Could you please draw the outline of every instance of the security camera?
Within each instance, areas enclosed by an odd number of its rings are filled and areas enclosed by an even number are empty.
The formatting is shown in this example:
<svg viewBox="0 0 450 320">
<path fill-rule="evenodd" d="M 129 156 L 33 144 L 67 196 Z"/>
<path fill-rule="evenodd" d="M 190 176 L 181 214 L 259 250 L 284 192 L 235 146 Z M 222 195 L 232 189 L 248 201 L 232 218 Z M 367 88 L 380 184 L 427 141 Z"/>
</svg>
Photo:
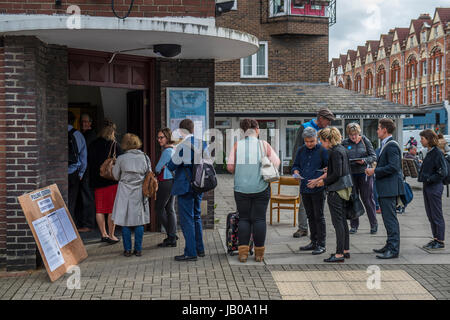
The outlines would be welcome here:
<svg viewBox="0 0 450 320">
<path fill-rule="evenodd" d="M 219 16 L 224 13 L 231 11 L 232 7 L 233 9 L 234 3 L 236 1 L 224 0 L 216 0 L 216 16 Z"/>
<path fill-rule="evenodd" d="M 180 54 L 181 52 L 181 46 L 176 44 L 160 44 L 156 45 L 153 45 L 153 49 L 154 53 L 162 56 L 165 57 L 171 58 L 176 56 Z"/>
</svg>

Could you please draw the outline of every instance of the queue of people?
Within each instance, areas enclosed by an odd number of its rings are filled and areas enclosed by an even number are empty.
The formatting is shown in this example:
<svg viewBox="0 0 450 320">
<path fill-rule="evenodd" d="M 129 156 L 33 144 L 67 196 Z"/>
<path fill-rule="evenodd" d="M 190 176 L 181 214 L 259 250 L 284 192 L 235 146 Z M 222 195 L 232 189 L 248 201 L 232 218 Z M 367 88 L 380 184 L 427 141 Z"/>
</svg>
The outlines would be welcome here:
<svg viewBox="0 0 450 320">
<path fill-rule="evenodd" d="M 343 139 L 339 129 L 329 126 L 335 116 L 327 109 L 320 109 L 318 116 L 300 130 L 301 137 L 296 139 L 295 157 L 292 168 L 293 177 L 299 180 L 299 191 L 307 223 L 299 222 L 299 231 L 305 235 L 304 225 L 309 226 L 310 243 L 299 248 L 300 251 L 311 251 L 313 255 L 326 253 L 326 226 L 324 208 L 326 198 L 336 236 L 336 250 L 324 262 L 343 262 L 350 257 L 350 235 L 358 232 L 359 218 L 351 219 L 349 229 L 349 204 L 354 197 L 361 198 L 370 223 L 370 234 L 377 234 L 378 228 L 376 213 L 380 211 L 387 234 L 386 244 L 381 248 L 373 250 L 379 259 L 398 258 L 400 250 L 400 230 L 396 209 L 400 205 L 405 194 L 402 171 L 402 149 L 392 136 L 395 130 L 395 123 L 389 119 L 380 119 L 377 134 L 382 146 L 375 151 L 369 139 L 362 135 L 360 126 L 356 123 L 351 123 L 346 126 L 347 139 Z M 91 140 L 88 148 L 82 134 L 73 129 L 74 116 L 69 113 L 69 209 L 71 213 L 79 186 L 89 166 L 89 186 L 94 189 L 96 218 L 102 241 L 112 244 L 120 241 L 114 234 L 116 224 L 121 226 L 124 251 L 124 256 L 141 256 L 144 226 L 150 222 L 149 199 L 143 195 L 142 188 L 147 175 L 152 170 L 149 157 L 140 150 L 142 143 L 138 136 L 129 133 L 125 134 L 120 144 L 116 142 L 116 125 L 107 121 L 96 139 Z M 162 152 L 155 171 L 158 183 L 155 206 L 158 217 L 167 235 L 159 247 L 177 247 L 177 217 L 174 206 L 177 197 L 180 225 L 185 241 L 185 248 L 183 254 L 174 258 L 178 261 L 193 261 L 205 256 L 200 206 L 203 194 L 195 191 L 192 186 L 195 150 L 206 151 L 206 142 L 194 138 L 194 124 L 189 118 L 180 122 L 182 141 L 175 146 L 170 128 L 161 128 L 156 135 Z M 270 184 L 261 174 L 262 158 L 267 157 L 275 169 L 279 167 L 280 159 L 268 142 L 259 139 L 260 129 L 256 119 L 244 119 L 239 123 L 245 137 L 235 143 L 228 157 L 227 170 L 234 175 L 234 195 L 238 212 L 239 261 L 246 262 L 251 248 L 249 244 L 254 241 L 255 260 L 261 263 L 264 259 L 266 234 L 266 212 L 271 193 Z M 447 162 L 440 148 L 441 143 L 438 136 L 431 130 L 425 130 L 420 133 L 422 145 L 429 150 L 420 168 L 418 181 L 424 184 L 423 191 L 426 211 L 434 239 L 423 247 L 431 250 L 444 248 L 445 224 L 442 211 L 443 181 L 447 173 Z M 105 160 L 118 157 L 111 169 L 112 180 L 101 173 Z M 133 230 L 135 242 L 133 247 L 130 239 Z"/>
</svg>

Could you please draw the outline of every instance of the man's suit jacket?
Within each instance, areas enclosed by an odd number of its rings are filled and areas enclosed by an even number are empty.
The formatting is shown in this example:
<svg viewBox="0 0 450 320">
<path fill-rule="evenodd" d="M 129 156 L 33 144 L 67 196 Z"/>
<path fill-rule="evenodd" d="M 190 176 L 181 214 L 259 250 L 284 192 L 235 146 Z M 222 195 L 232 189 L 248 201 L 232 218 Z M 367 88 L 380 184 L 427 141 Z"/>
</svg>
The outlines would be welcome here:
<svg viewBox="0 0 450 320">
<path fill-rule="evenodd" d="M 171 194 L 174 195 L 183 195 L 192 191 L 191 183 L 193 170 L 194 156 L 194 151 L 190 148 L 182 143 L 180 143 L 176 148 L 174 154 L 171 159 L 167 165 L 167 167 L 170 171 L 175 172 Z M 206 147 L 206 142 L 195 139 L 194 140 L 194 136 L 190 136 L 190 143 L 198 149 L 201 144 L 203 149 L 204 151 Z M 180 161 L 176 161 L 175 158 L 180 157 L 177 159 L 184 159 L 183 152 L 185 150 L 190 150 L 191 154 L 190 161 L 184 161 L 180 163 Z"/>
<path fill-rule="evenodd" d="M 378 197 L 397 197 L 405 194 L 402 169 L 400 148 L 395 143 L 388 143 L 394 139 L 390 138 L 386 143 L 387 144 L 381 152 L 377 160 L 377 165 L 375 170 L 376 186 Z"/>
</svg>

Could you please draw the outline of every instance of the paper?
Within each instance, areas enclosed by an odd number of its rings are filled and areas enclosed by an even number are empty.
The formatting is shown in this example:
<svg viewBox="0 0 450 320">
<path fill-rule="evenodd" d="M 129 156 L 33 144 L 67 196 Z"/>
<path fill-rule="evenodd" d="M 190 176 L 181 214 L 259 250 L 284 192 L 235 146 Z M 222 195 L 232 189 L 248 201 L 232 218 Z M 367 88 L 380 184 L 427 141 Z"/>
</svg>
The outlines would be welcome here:
<svg viewBox="0 0 450 320">
<path fill-rule="evenodd" d="M 39 191 L 35 193 L 31 194 L 30 195 L 31 200 L 34 201 L 38 199 L 51 194 L 51 190 L 49 189 L 45 189 L 40 191 Z"/>
<path fill-rule="evenodd" d="M 47 216 L 46 216 L 32 222 L 39 242 L 43 251 L 46 260 L 49 267 L 50 271 L 54 271 L 65 262 L 62 254 L 58 248 L 57 242 L 48 221 Z"/>
<path fill-rule="evenodd" d="M 66 208 L 61 208 L 47 216 L 48 219 L 53 232 L 55 235 L 60 249 L 77 238 L 75 231 L 65 209 Z"/>
<path fill-rule="evenodd" d="M 53 209 L 54 209 L 54 206 L 51 197 L 47 198 L 46 198 L 37 202 L 40 209 L 41 213 L 44 213 Z"/>
</svg>

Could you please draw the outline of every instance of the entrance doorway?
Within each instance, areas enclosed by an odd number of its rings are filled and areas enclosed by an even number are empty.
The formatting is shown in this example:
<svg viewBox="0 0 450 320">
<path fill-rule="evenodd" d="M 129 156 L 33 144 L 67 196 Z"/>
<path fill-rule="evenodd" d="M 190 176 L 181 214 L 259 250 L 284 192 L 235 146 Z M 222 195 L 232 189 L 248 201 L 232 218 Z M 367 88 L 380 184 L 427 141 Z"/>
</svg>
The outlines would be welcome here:
<svg viewBox="0 0 450 320">
<path fill-rule="evenodd" d="M 119 143 L 125 133 L 134 133 L 141 138 L 143 145 L 142 150 L 148 154 L 154 167 L 157 157 L 156 153 L 155 110 L 155 75 L 154 68 L 155 62 L 154 58 L 123 55 L 117 55 L 111 60 L 111 53 L 73 49 L 69 49 L 68 66 L 69 70 L 68 89 L 68 108 L 75 114 L 77 119 L 75 127 L 80 129 L 80 115 L 87 112 L 93 121 L 92 127 L 98 135 L 106 118 L 115 123 L 117 127 L 116 139 Z M 155 214 L 151 214 L 151 220 L 146 229 L 150 231 L 157 231 L 157 222 Z M 151 200 L 150 210 L 154 213 L 154 200 Z"/>
</svg>

